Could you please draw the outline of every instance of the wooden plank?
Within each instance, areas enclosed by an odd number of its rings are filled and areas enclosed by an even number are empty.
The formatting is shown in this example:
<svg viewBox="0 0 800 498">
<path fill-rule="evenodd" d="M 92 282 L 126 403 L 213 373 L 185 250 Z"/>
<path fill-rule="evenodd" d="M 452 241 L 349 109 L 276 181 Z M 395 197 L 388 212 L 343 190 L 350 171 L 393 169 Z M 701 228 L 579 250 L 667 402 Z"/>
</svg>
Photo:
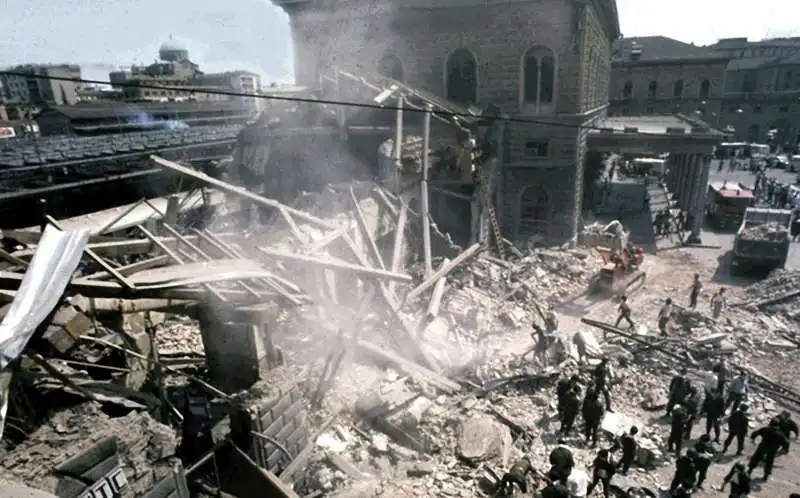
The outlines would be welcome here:
<svg viewBox="0 0 800 498">
<path fill-rule="evenodd" d="M 444 277 L 457 267 L 470 258 L 478 254 L 482 249 L 481 245 L 476 243 L 461 253 L 448 263 L 444 265 L 417 287 L 408 293 L 406 297 L 406 302 L 411 301 L 436 284 L 439 279 Z"/>
<path fill-rule="evenodd" d="M 285 262 L 309 265 L 355 274 L 363 278 L 373 278 L 391 280 L 407 283 L 413 281 L 409 275 L 352 264 L 347 262 L 330 258 L 325 259 L 298 254 L 292 254 L 268 248 L 258 247 L 258 250 L 266 256 Z"/>
<path fill-rule="evenodd" d="M 453 394 L 461 390 L 461 386 L 457 383 L 427 368 L 407 360 L 392 352 L 383 349 L 365 340 L 357 340 L 356 344 L 359 349 L 367 355 L 380 361 L 389 363 L 407 375 L 411 376 L 420 381 L 428 383 L 440 390 L 449 394 Z"/>
<path fill-rule="evenodd" d="M 287 213 L 297 218 L 317 225 L 324 228 L 335 229 L 336 226 L 324 220 L 305 212 L 285 205 L 277 201 L 253 193 L 243 188 L 211 177 L 195 170 L 157 156 L 150 156 L 151 159 L 159 166 L 173 171 L 183 175 L 188 176 L 208 185 L 215 187 L 225 192 L 245 198 L 263 206 L 275 209 L 285 209 Z"/>
</svg>

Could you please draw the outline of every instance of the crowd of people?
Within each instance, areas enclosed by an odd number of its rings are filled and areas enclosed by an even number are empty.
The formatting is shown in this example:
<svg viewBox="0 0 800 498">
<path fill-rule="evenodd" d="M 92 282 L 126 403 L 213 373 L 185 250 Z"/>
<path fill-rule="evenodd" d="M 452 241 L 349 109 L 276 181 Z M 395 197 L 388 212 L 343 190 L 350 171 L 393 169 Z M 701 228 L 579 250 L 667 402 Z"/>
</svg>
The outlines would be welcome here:
<svg viewBox="0 0 800 498">
<path fill-rule="evenodd" d="M 776 458 L 789 452 L 791 438 L 799 435 L 798 426 L 787 410 L 775 415 L 767 425 L 750 432 L 750 418 L 748 402 L 749 381 L 747 372 L 741 371 L 731 378 L 725 364 L 721 362 L 710 366 L 702 377 L 702 386 L 692 381 L 687 370 L 683 368 L 671 379 L 664 417 L 668 423 L 667 444 L 665 450 L 675 456 L 675 469 L 668 491 L 674 498 L 686 498 L 704 489 L 710 466 L 720 463 L 735 442 L 735 458 L 743 457 L 748 437 L 756 446 L 748 461 L 737 460 L 719 484 L 719 489 L 728 488 L 729 498 L 745 498 L 752 490 L 752 475 L 757 468 L 763 467 L 763 482 L 770 479 Z M 588 472 L 576 465 L 571 449 L 565 445 L 567 438 L 577 431 L 589 449 L 601 445 L 600 428 L 604 415 L 612 410 L 612 389 L 615 379 L 609 358 L 602 358 L 588 376 L 574 375 L 560 378 L 556 386 L 556 413 L 559 424 L 559 445 L 550 453 L 550 470 L 545 473 L 538 471 L 527 457 L 515 463 L 502 479 L 495 496 L 512 496 L 516 487 L 526 494 L 529 488 L 527 478 L 530 473 L 537 476 L 543 485 L 536 495 L 545 498 L 581 498 L 589 496 L 598 488 L 606 498 L 612 494 L 612 478 L 618 474 L 626 475 L 631 467 L 639 464 L 638 428 L 634 426 L 624 433 L 616 435 L 609 445 L 598 450 Z M 673 316 L 673 301 L 667 298 L 657 318 L 660 333 L 668 336 Z M 697 308 L 703 287 L 700 276 L 695 274 L 688 288 L 688 308 Z M 708 303 L 713 318 L 719 318 L 725 306 L 725 288 L 719 288 Z M 623 296 L 620 302 L 617 326 L 624 321 L 632 328 L 634 324 L 627 299 Z M 647 487 L 613 491 L 630 497 L 650 496 Z M 538 332 L 552 335 L 558 321 L 548 312 L 545 329 Z M 694 441 L 693 432 L 704 416 L 704 432 Z M 727 422 L 727 433 L 723 439 L 723 422 Z M 689 441 L 693 442 L 687 449 L 683 446 Z"/>
</svg>

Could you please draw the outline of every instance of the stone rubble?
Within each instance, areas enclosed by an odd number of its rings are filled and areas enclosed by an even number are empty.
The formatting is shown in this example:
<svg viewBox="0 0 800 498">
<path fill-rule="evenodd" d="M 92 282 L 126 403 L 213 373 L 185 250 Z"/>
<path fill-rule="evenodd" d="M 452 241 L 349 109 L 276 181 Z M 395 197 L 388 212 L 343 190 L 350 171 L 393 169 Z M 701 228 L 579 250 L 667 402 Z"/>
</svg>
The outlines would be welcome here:
<svg viewBox="0 0 800 498">
<path fill-rule="evenodd" d="M 766 223 L 764 224 L 746 227 L 741 231 L 739 235 L 743 240 L 756 241 L 760 241 L 781 242 L 787 240 L 789 233 L 788 228 L 777 223 Z"/>
</svg>

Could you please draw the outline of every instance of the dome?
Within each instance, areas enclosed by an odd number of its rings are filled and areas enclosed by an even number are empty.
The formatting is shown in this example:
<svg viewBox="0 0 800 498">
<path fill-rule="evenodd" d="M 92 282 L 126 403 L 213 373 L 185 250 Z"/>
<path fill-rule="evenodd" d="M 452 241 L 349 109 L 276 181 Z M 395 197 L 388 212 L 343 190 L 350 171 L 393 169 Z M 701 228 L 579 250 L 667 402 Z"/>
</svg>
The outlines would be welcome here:
<svg viewBox="0 0 800 498">
<path fill-rule="evenodd" d="M 188 60 L 189 56 L 189 53 L 187 48 L 171 38 L 162 44 L 159 49 L 159 56 L 162 60 L 174 62 L 184 60 Z"/>
</svg>

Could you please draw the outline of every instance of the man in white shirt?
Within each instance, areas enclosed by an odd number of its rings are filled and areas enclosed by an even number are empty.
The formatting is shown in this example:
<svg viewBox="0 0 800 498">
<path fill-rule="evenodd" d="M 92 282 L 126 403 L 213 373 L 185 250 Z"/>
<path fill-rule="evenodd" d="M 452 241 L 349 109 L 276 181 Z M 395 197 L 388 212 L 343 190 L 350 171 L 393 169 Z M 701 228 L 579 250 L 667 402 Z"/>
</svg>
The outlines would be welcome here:
<svg viewBox="0 0 800 498">
<path fill-rule="evenodd" d="M 719 318 L 720 315 L 726 304 L 725 288 L 720 288 L 718 292 L 714 294 L 711 300 L 711 305 L 712 317 L 715 319 Z"/>
<path fill-rule="evenodd" d="M 585 470 L 576 467 L 571 472 L 567 480 L 566 486 L 571 498 L 585 498 L 587 494 L 589 482 L 589 478 L 588 474 Z"/>
<path fill-rule="evenodd" d="M 671 298 L 667 298 L 659 313 L 658 318 L 658 326 L 662 337 L 668 335 L 668 326 L 672 316 L 672 302 Z"/>
<path fill-rule="evenodd" d="M 719 378 L 716 372 L 717 368 L 713 366 L 710 370 L 705 373 L 704 378 L 704 389 L 706 397 L 719 387 Z"/>
</svg>

